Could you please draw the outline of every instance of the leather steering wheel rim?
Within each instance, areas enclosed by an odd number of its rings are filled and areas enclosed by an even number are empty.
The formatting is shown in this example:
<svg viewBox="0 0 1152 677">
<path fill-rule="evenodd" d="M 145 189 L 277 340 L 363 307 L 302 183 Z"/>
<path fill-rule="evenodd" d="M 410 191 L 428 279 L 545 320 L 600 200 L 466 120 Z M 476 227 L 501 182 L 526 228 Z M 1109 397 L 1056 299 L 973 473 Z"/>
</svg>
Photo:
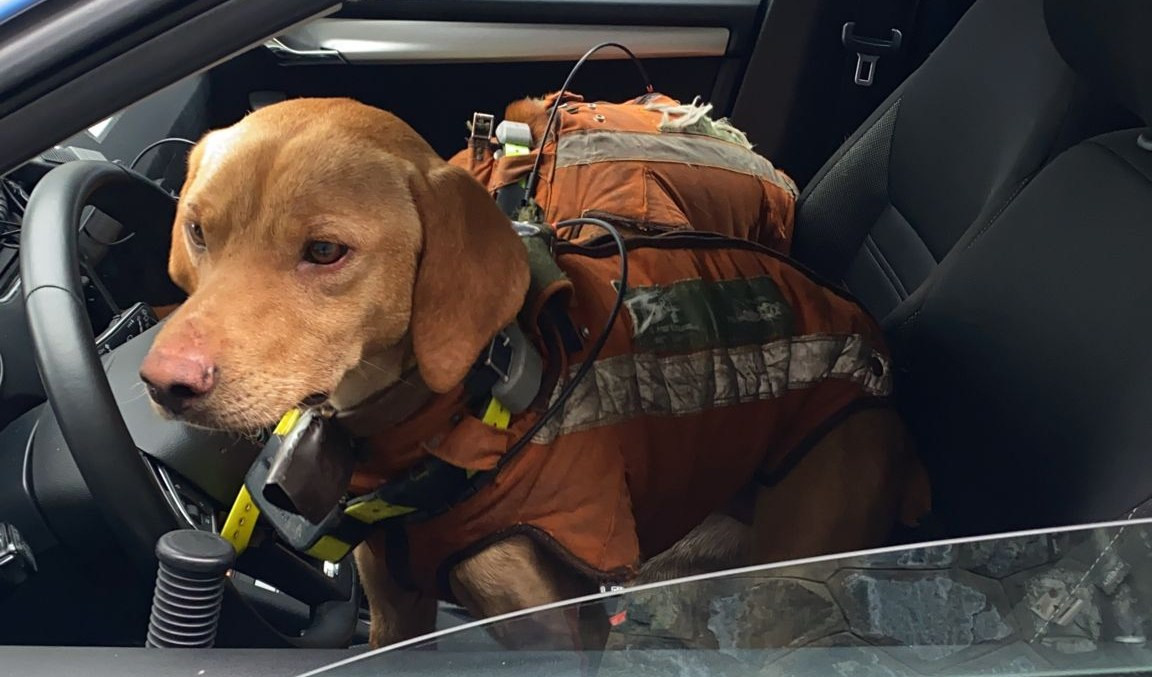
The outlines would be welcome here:
<svg viewBox="0 0 1152 677">
<path fill-rule="evenodd" d="M 181 527 L 156 478 L 130 434 L 101 362 L 85 305 L 78 263 L 78 230 L 84 208 L 92 205 L 120 223 L 172 223 L 177 205 L 172 197 L 148 179 L 119 165 L 102 161 L 74 161 L 55 168 L 43 177 L 31 194 L 22 230 L 20 253 L 21 281 L 36 363 L 52 410 L 69 451 L 96 504 L 129 557 L 149 582 L 156 574 L 155 543 L 164 533 Z M 319 648 L 343 645 L 355 629 L 359 607 L 359 581 L 353 568 L 347 600 L 335 599 L 312 607 L 313 624 L 298 636 L 285 636 L 264 622 L 264 626 L 288 646 Z M 238 600 L 259 620 L 265 620 L 241 599 L 234 586 L 227 585 L 225 603 Z"/>
<path fill-rule="evenodd" d="M 156 569 L 155 545 L 160 536 L 178 526 L 161 490 L 130 435 L 103 370 L 86 310 L 78 263 L 78 227 L 84 207 L 94 206 L 123 224 L 153 219 L 170 224 L 176 210 L 172 198 L 156 185 L 119 165 L 98 161 L 75 161 L 56 168 L 43 177 L 31 194 L 22 231 L 20 253 L 21 280 L 36 362 L 50 405 L 71 454 L 94 499 L 125 551 L 145 576 L 153 577 Z"/>
</svg>

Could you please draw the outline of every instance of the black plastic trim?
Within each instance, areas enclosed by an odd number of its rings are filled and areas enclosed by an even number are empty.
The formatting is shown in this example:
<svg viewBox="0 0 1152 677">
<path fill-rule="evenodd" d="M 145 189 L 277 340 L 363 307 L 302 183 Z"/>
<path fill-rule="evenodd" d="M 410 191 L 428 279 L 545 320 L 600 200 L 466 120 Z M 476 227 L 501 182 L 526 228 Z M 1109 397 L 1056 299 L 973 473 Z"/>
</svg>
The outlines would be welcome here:
<svg viewBox="0 0 1152 677">
<path fill-rule="evenodd" d="M 314 606 L 322 603 L 347 599 L 349 586 L 340 584 L 317 569 L 310 566 L 286 546 L 277 542 L 268 541 L 245 551 L 241 564 L 244 572 L 280 589 L 310 606 Z M 342 566 L 351 567 L 353 563 L 349 559 Z"/>
</svg>

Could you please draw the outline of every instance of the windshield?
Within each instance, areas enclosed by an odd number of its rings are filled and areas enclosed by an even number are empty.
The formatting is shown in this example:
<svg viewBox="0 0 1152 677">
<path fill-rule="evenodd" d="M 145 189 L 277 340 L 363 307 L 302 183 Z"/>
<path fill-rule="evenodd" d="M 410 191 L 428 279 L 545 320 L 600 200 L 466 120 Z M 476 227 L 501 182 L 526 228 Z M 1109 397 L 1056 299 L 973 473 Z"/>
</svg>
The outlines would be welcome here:
<svg viewBox="0 0 1152 677">
<path fill-rule="evenodd" d="M 1148 673 L 1152 660 L 1145 634 L 1152 611 L 1152 522 L 1145 520 L 1103 526 L 960 541 L 765 567 L 667 583 L 504 618 L 486 626 L 466 626 L 423 640 L 360 657 L 311 674 L 329 677 L 412 674 L 525 675 L 737 675 L 858 676 L 1007 674 L 1020 675 Z M 605 603 L 614 622 L 605 651 L 593 654 L 509 652 L 490 637 L 489 629 L 540 630 L 546 616 Z"/>
<path fill-rule="evenodd" d="M 0 23 L 14 16 L 25 9 L 41 1 L 42 0 L 0 0 Z"/>
</svg>

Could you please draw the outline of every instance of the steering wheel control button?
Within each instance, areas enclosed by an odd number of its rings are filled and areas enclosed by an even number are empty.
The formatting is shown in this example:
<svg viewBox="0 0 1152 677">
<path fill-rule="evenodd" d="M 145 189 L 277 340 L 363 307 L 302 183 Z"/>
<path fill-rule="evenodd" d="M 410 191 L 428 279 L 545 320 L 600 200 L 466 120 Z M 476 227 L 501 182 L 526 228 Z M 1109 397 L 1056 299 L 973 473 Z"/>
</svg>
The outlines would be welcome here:
<svg viewBox="0 0 1152 677">
<path fill-rule="evenodd" d="M 113 317 L 109 326 L 96 339 L 98 353 L 103 355 L 141 334 L 158 323 L 159 321 L 152 307 L 144 303 L 137 303 Z"/>
<path fill-rule="evenodd" d="M 235 552 L 231 544 L 216 534 L 192 529 L 169 531 L 157 541 L 156 550 L 159 566 L 146 642 L 146 646 L 157 648 L 208 648 L 214 644 L 228 571 L 234 563 Z"/>
<path fill-rule="evenodd" d="M 31 550 L 15 526 L 5 523 L 0 523 L 0 592 L 7 592 L 24 582 L 37 569 L 35 560 Z"/>
</svg>

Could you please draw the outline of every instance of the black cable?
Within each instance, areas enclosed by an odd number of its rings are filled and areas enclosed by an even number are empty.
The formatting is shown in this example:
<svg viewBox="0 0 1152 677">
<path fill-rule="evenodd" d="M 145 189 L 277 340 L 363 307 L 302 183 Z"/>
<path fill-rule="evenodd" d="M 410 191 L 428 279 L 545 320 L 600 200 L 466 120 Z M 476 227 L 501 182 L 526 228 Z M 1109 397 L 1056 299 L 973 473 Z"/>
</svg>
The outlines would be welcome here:
<svg viewBox="0 0 1152 677">
<path fill-rule="evenodd" d="M 10 221 L 13 216 L 14 209 L 10 204 L 6 182 L 0 181 L 0 222 L 5 222 Z"/>
<path fill-rule="evenodd" d="M 0 208 L 0 221 L 9 221 L 20 218 L 26 208 L 26 201 L 20 190 L 17 189 L 16 184 L 7 179 L 0 178 L 0 200 L 3 204 Z"/>
<path fill-rule="evenodd" d="M 107 247 L 113 247 L 123 244 L 132 239 L 136 235 L 135 231 L 130 232 L 125 236 L 119 239 L 109 242 L 104 241 L 94 236 L 87 228 L 87 223 L 85 226 L 81 228 L 80 232 L 97 244 Z"/>
<path fill-rule="evenodd" d="M 544 145 L 550 133 L 554 132 L 555 122 L 562 101 L 575 76 L 586 61 L 596 52 L 607 47 L 614 47 L 624 51 L 636 66 L 643 81 L 647 94 L 654 91 L 651 81 L 642 63 L 629 48 L 621 44 L 613 42 L 605 42 L 593 46 L 574 64 L 555 99 L 546 124 L 543 136 L 539 141 L 536 157 L 525 185 L 525 204 L 534 200 L 535 187 L 538 180 Z"/>
<path fill-rule="evenodd" d="M 135 170 L 140 161 L 152 150 L 165 144 L 174 143 L 182 143 L 192 147 L 196 146 L 196 142 L 182 137 L 168 137 L 156 141 L 149 144 L 142 149 L 131 162 L 128 167 L 131 170 Z M 80 232 L 97 244 L 106 247 L 114 247 L 125 243 L 130 240 L 135 236 L 135 232 L 131 232 L 122 238 L 109 242 L 101 239 L 89 232 L 86 225 L 80 229 Z"/>
<path fill-rule="evenodd" d="M 597 339 L 588 350 L 585 358 L 576 372 L 558 395 L 556 399 L 529 429 L 511 446 L 501 458 L 498 465 L 502 466 L 522 450 L 543 427 L 550 420 L 556 415 L 572 395 L 577 385 L 587 376 L 603 349 L 617 320 L 625 300 L 629 270 L 626 244 L 616 228 L 604 220 L 588 217 L 580 217 L 558 222 L 556 228 L 584 224 L 597 226 L 607 231 L 615 242 L 620 256 L 620 279 L 615 302 L 603 329 Z"/>
<path fill-rule="evenodd" d="M 20 208 L 24 208 L 27 206 L 26 201 L 26 196 L 22 195 L 22 191 L 15 182 L 9 179 L 2 179 L 0 182 L 0 187 L 8 198 Z"/>
<path fill-rule="evenodd" d="M 165 144 L 172 143 L 182 143 L 192 147 L 196 146 L 196 142 L 185 138 L 177 137 L 170 137 L 161 139 L 150 144 L 140 151 L 128 166 L 129 169 L 134 170 L 144 156 L 152 150 Z"/>
<path fill-rule="evenodd" d="M 20 224 L 16 222 L 7 220 L 0 220 L 0 249 L 19 249 Z"/>
</svg>

